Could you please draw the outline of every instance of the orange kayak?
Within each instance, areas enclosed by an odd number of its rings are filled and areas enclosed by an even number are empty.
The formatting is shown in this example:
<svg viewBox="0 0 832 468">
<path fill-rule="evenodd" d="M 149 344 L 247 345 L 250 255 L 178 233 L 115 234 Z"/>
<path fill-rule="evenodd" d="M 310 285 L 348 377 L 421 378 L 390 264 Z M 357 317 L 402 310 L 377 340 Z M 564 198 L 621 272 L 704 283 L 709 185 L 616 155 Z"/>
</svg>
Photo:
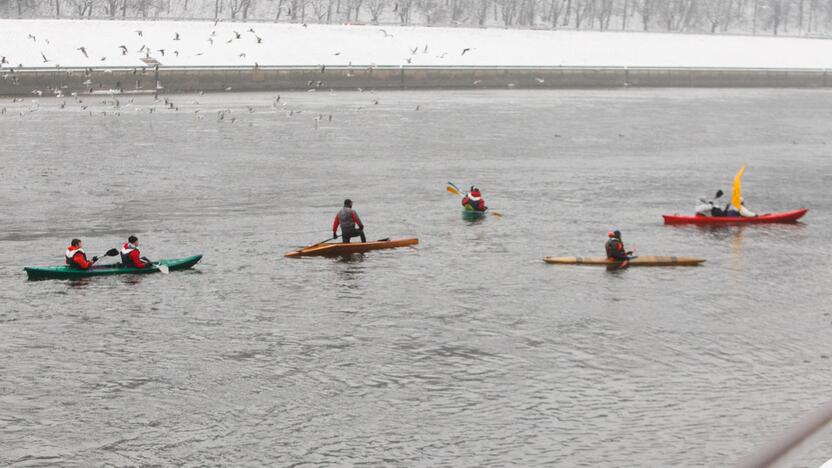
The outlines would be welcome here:
<svg viewBox="0 0 832 468">
<path fill-rule="evenodd" d="M 299 250 L 287 253 L 285 257 L 297 258 L 307 256 L 343 256 L 375 250 L 389 249 L 414 245 L 419 243 L 418 238 L 409 238 L 409 239 L 373 241 L 364 243 L 360 242 L 344 243 L 327 243 L 306 247 Z"/>
</svg>

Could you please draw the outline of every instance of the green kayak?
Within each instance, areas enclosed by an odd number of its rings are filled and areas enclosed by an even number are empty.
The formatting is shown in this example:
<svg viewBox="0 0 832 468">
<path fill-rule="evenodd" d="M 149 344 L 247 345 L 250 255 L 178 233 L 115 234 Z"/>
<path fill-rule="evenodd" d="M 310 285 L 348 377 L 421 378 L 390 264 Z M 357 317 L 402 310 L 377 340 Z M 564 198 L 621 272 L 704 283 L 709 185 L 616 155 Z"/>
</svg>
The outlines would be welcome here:
<svg viewBox="0 0 832 468">
<path fill-rule="evenodd" d="M 462 212 L 462 216 L 464 220 L 471 221 L 481 219 L 486 216 L 486 211 L 480 211 L 469 209 L 464 209 Z"/>
<path fill-rule="evenodd" d="M 29 280 L 50 279 L 77 279 L 96 276 L 100 276 L 126 274 L 146 274 L 159 272 L 160 268 L 157 266 L 142 269 L 136 268 L 123 268 L 120 263 L 107 265 L 98 265 L 86 270 L 71 268 L 65 265 L 61 266 L 47 267 L 26 267 L 23 269 L 27 272 Z M 189 269 L 199 262 L 203 255 L 197 255 L 189 257 L 177 259 L 163 259 L 154 263 L 157 265 L 162 265 L 167 267 L 171 271 Z"/>
</svg>

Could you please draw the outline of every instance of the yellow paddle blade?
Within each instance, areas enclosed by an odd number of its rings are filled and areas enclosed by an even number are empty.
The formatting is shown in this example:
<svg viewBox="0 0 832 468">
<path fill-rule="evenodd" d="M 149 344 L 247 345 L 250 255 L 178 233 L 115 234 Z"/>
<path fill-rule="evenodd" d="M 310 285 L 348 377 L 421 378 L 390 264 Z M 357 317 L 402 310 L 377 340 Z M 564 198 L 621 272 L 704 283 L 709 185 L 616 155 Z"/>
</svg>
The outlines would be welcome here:
<svg viewBox="0 0 832 468">
<path fill-rule="evenodd" d="M 453 194 L 460 196 L 462 196 L 462 194 L 452 186 L 447 186 L 447 191 Z"/>
<path fill-rule="evenodd" d="M 733 184 L 733 188 L 731 201 L 731 205 L 738 210 L 739 210 L 741 203 L 741 179 L 744 173 L 746 166 L 744 163 L 735 176 Z"/>
<path fill-rule="evenodd" d="M 490 211 L 488 212 L 494 216 L 501 217 L 503 217 L 503 214 L 499 212 L 494 211 Z"/>
</svg>

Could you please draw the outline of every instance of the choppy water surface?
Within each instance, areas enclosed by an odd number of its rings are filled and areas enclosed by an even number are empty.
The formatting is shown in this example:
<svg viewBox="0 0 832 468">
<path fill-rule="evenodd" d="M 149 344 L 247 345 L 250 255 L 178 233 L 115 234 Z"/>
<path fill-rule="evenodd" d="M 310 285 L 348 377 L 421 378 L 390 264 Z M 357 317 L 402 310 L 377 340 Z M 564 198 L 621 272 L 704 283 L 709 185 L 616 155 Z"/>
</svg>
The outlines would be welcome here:
<svg viewBox="0 0 832 468">
<path fill-rule="evenodd" d="M 0 188 L 0 465 L 308 464 L 647 466 L 726 466 L 829 397 L 832 319 L 829 301 L 832 213 L 832 92 L 788 90 L 526 91 L 282 94 L 238 94 L 172 97 L 177 112 L 147 98 L 120 98 L 120 116 L 106 97 L 65 100 L 3 101 L 0 128 L 3 182 Z M 26 280 L 22 266 L 58 264 L 71 237 L 81 237 L 91 255 L 112 248 L 133 232 L 141 238 L 146 256 L 162 259 L 204 253 L 204 260 L 192 271 L 142 277 L 109 277 L 80 282 Z M 691 211 L 697 196 L 729 189 L 732 176 L 743 161 L 749 164 L 743 188 L 751 208 L 761 212 L 811 207 L 803 224 L 719 229 L 664 227 L 660 214 Z M 348 259 L 284 260 L 285 251 L 326 238 L 333 215 L 345 197 L 353 198 L 372 238 L 419 236 L 421 246 Z M 639 269 L 611 272 L 596 268 L 545 265 L 542 256 L 602 254 L 606 231 L 618 227 L 642 255 L 693 255 L 708 258 L 701 268 Z M 461 219 L 458 200 L 444 191 L 447 180 L 481 186 L 490 205 L 506 215 L 471 224 Z M 832 455 L 829 446 L 817 445 L 800 455 L 800 463 L 815 467 Z"/>
</svg>

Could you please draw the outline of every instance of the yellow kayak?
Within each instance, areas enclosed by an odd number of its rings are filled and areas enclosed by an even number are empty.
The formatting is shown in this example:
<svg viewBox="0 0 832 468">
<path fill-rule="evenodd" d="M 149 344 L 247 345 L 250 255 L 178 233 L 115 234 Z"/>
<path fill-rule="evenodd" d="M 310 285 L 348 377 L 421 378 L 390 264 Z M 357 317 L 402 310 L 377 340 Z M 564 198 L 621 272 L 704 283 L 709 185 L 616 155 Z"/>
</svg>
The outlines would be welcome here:
<svg viewBox="0 0 832 468">
<path fill-rule="evenodd" d="M 391 240 L 373 241 L 364 243 L 360 242 L 342 243 L 324 243 L 303 248 L 297 251 L 286 253 L 285 257 L 294 258 L 308 256 L 340 256 L 366 252 L 368 251 L 394 248 L 415 245 L 419 243 L 418 239 L 414 238 L 409 239 Z"/>
<path fill-rule="evenodd" d="M 628 266 L 697 266 L 705 261 L 705 259 L 692 257 L 670 256 L 640 256 L 629 260 Z M 543 261 L 550 264 L 583 265 L 612 266 L 620 265 L 622 261 L 610 259 L 605 257 L 550 257 L 546 256 Z"/>
</svg>

